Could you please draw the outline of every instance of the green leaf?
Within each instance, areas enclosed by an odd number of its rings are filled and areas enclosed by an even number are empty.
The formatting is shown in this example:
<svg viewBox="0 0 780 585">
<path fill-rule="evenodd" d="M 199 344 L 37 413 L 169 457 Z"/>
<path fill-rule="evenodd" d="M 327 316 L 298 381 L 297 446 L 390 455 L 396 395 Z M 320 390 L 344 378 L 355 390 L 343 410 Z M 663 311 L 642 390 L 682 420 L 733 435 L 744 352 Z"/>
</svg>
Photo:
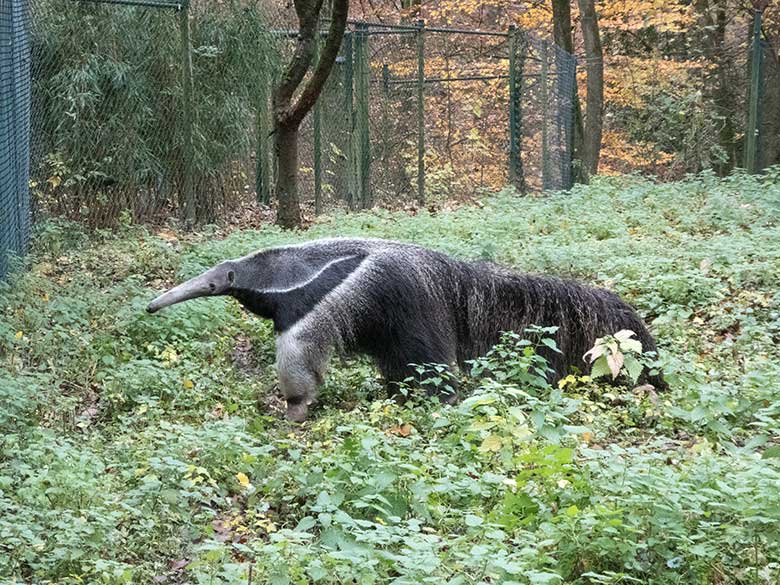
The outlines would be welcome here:
<svg viewBox="0 0 780 585">
<path fill-rule="evenodd" d="M 323 567 L 321 561 L 315 560 L 308 563 L 306 570 L 313 581 L 319 581 L 327 577 L 328 573 Z"/>
<path fill-rule="evenodd" d="M 471 514 L 467 514 L 464 519 L 466 526 L 471 527 L 475 527 L 481 525 L 485 521 L 481 517 Z"/>
<path fill-rule="evenodd" d="M 780 445 L 776 445 L 768 448 L 763 451 L 762 455 L 762 459 L 780 458 Z"/>
<path fill-rule="evenodd" d="M 625 352 L 642 353 L 642 345 L 640 341 L 631 339 L 629 339 L 620 342 L 619 346 L 621 351 Z"/>
<path fill-rule="evenodd" d="M 642 366 L 638 360 L 634 356 L 630 355 L 625 356 L 624 366 L 629 377 L 633 383 L 636 383 L 642 371 Z"/>
<path fill-rule="evenodd" d="M 484 452 L 495 452 L 501 449 L 502 445 L 502 437 L 492 434 L 486 437 L 483 441 L 479 448 L 479 451 Z"/>
<path fill-rule="evenodd" d="M 476 432 L 490 429 L 495 427 L 497 423 L 493 421 L 480 420 L 476 420 L 469 426 L 468 430 L 472 432 Z"/>
<path fill-rule="evenodd" d="M 306 532 L 312 528 L 316 525 L 316 519 L 310 516 L 306 516 L 299 521 L 294 530 L 294 532 Z"/>
<path fill-rule="evenodd" d="M 602 377 L 612 375 L 606 358 L 606 356 L 601 355 L 593 364 L 590 374 L 592 378 Z"/>
<path fill-rule="evenodd" d="M 563 580 L 561 576 L 555 573 L 533 571 L 529 571 L 525 574 L 531 585 L 551 585 L 563 582 Z"/>
</svg>

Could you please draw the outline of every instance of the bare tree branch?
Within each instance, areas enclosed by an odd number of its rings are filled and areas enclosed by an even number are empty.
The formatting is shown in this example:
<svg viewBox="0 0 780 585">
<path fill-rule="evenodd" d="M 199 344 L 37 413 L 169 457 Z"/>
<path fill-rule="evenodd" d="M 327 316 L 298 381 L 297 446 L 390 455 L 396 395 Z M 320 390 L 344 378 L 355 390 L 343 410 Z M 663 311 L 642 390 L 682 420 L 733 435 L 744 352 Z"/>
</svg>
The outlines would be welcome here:
<svg viewBox="0 0 780 585">
<path fill-rule="evenodd" d="M 296 103 L 291 109 L 289 115 L 289 124 L 299 124 L 314 105 L 329 75 L 338 54 L 346 28 L 349 5 L 349 0 L 334 0 L 333 4 L 329 30 L 326 42 L 314 71 L 304 87 Z"/>
<path fill-rule="evenodd" d="M 276 114 L 281 119 L 287 118 L 289 114 L 284 111 L 289 109 L 293 95 L 308 71 L 315 53 L 318 31 L 317 23 L 323 0 L 306 1 L 302 0 L 296 0 L 294 4 L 299 21 L 299 34 L 293 56 L 273 94 L 273 103 Z"/>
</svg>

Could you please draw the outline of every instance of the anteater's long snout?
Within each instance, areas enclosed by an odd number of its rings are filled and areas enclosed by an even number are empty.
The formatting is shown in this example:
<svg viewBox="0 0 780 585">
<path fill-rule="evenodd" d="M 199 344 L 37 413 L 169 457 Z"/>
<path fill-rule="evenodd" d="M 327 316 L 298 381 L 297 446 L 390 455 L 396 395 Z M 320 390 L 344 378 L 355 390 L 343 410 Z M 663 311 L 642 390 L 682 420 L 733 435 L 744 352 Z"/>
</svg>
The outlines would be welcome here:
<svg viewBox="0 0 780 585">
<path fill-rule="evenodd" d="M 221 264 L 171 289 L 153 300 L 147 307 L 147 312 L 154 313 L 161 309 L 181 302 L 200 297 L 224 295 L 228 293 L 234 281 L 235 274 L 231 267 L 225 264 Z"/>
</svg>

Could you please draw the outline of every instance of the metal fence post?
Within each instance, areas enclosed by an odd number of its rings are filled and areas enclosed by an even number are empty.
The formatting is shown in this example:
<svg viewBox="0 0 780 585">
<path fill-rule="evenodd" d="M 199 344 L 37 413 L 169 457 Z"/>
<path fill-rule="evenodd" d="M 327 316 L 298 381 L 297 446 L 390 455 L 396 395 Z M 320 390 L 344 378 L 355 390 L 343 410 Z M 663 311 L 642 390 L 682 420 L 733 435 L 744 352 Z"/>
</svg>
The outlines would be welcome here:
<svg viewBox="0 0 780 585">
<path fill-rule="evenodd" d="M 760 130 L 759 107 L 761 88 L 761 75 L 763 56 L 761 44 L 761 28 L 762 10 L 754 10 L 753 37 L 751 52 L 751 75 L 749 95 L 749 105 L 747 126 L 746 130 L 745 165 L 746 170 L 751 173 L 756 173 L 760 170 L 759 165 L 758 147 Z"/>
<path fill-rule="evenodd" d="M 355 62 L 356 66 L 355 77 L 355 113 L 356 117 L 355 124 L 357 138 L 355 142 L 356 149 L 357 177 L 357 197 L 361 208 L 367 208 L 371 206 L 370 179 L 370 158 L 369 113 L 369 81 L 367 36 L 368 25 L 364 23 L 359 23 L 355 45 Z"/>
<path fill-rule="evenodd" d="M 524 54 L 518 68 L 518 31 L 516 25 L 510 25 L 508 38 L 509 64 L 509 157 L 508 163 L 509 181 L 520 193 L 525 193 L 525 183 L 521 157 L 522 123 L 521 97 L 522 91 L 522 71 L 524 64 Z"/>
<path fill-rule="evenodd" d="M 565 178 L 564 189 L 569 190 L 574 186 L 574 138 L 576 119 L 576 111 L 578 100 L 577 73 L 577 60 L 575 56 L 569 55 L 568 57 L 571 63 L 571 84 L 569 98 L 569 110 L 567 113 L 568 118 L 565 128 L 565 167 L 566 171 Z"/>
<path fill-rule="evenodd" d="M 382 159 L 384 162 L 387 158 L 388 152 L 389 114 L 388 113 L 388 107 L 390 96 L 390 76 L 389 67 L 387 63 L 382 64 L 382 86 L 383 90 L 382 97 L 383 101 L 382 108 Z"/>
<path fill-rule="evenodd" d="M 549 156 L 548 121 L 548 40 L 542 40 L 541 49 L 540 99 L 542 111 L 542 187 L 545 190 L 550 187 Z"/>
<path fill-rule="evenodd" d="M 345 199 L 351 208 L 355 208 L 357 185 L 354 140 L 355 121 L 354 116 L 354 84 L 353 62 L 354 58 L 353 41 L 353 33 L 348 31 L 343 38 L 344 68 L 344 103 L 345 117 L 347 170 Z"/>
<path fill-rule="evenodd" d="M 425 151 L 424 99 L 425 69 L 425 21 L 421 19 L 417 21 L 417 73 L 417 144 L 418 171 L 417 182 L 417 194 L 418 202 L 421 206 L 425 204 L 425 163 L 424 159 Z"/>
<path fill-rule="evenodd" d="M 258 90 L 258 104 L 256 110 L 256 175 L 255 180 L 256 200 L 260 203 L 268 205 L 271 200 L 271 175 L 269 162 L 270 150 L 268 146 L 269 126 L 269 106 L 267 81 L 263 80 Z"/>
<path fill-rule="evenodd" d="M 25 21 L 33 17 L 24 3 L 20 6 L 11 2 L 11 36 L 13 99 L 14 107 L 12 113 L 14 141 L 13 148 L 15 161 L 14 170 L 15 175 L 17 235 L 15 253 L 21 256 L 27 252 L 30 233 L 30 188 L 31 108 L 31 55 L 30 22 L 25 27 Z"/>
<path fill-rule="evenodd" d="M 313 107 L 313 149 L 314 181 L 315 215 L 320 215 L 322 211 L 322 173 L 321 130 L 322 104 L 323 94 L 321 93 L 318 97 Z M 319 50 L 320 36 L 318 31 L 315 43 L 315 56 L 314 60 L 315 64 L 319 59 Z"/>
<path fill-rule="evenodd" d="M 192 83 L 193 76 L 191 50 L 189 12 L 189 0 L 183 0 L 179 9 L 179 14 L 183 91 L 183 148 L 181 198 L 183 203 L 185 220 L 190 226 L 197 221 L 197 211 L 193 188 L 193 159 L 194 155 L 193 134 L 193 118 Z"/>
</svg>

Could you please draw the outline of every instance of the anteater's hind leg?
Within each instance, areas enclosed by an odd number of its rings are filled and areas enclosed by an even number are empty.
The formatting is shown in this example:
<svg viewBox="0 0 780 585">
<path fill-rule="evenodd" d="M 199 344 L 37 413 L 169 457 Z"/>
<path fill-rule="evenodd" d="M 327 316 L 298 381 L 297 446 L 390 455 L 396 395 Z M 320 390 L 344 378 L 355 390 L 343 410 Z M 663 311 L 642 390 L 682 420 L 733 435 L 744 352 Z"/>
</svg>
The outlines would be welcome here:
<svg viewBox="0 0 780 585">
<path fill-rule="evenodd" d="M 425 388 L 429 395 L 437 394 L 441 402 L 449 404 L 457 402 L 457 380 L 454 375 L 455 353 L 454 347 L 447 347 L 451 345 L 434 335 L 427 336 L 419 335 L 414 336 L 408 335 L 398 340 L 393 349 L 378 358 L 377 364 L 387 384 L 389 396 L 402 403 L 406 398 L 401 390 L 408 386 Z M 420 374 L 418 367 L 432 364 L 442 364 L 448 366 L 446 379 L 438 388 L 424 382 L 433 378 L 442 376 L 428 367 Z M 452 388 L 452 392 L 448 392 L 442 387 L 446 384 Z"/>
</svg>

